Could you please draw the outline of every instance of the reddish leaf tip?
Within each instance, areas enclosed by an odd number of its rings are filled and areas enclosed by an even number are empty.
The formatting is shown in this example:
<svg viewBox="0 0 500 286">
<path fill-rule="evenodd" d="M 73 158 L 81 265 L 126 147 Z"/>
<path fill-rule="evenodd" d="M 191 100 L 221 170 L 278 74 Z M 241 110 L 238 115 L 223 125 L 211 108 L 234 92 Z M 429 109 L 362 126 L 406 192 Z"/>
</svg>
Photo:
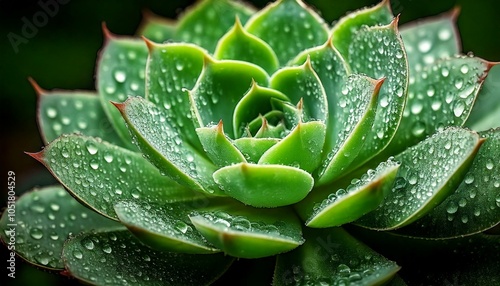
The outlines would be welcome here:
<svg viewBox="0 0 500 286">
<path fill-rule="evenodd" d="M 141 37 L 144 41 L 147 47 L 149 52 L 152 52 L 155 47 L 157 44 L 144 36 L 141 36 Z"/>
<path fill-rule="evenodd" d="M 126 103 L 122 103 L 111 101 L 109 102 L 114 105 L 120 112 L 121 113 L 123 114 L 125 110 Z"/>
<path fill-rule="evenodd" d="M 43 94 L 47 93 L 47 91 L 39 86 L 37 82 L 31 77 L 29 77 L 28 80 L 32 86 L 35 91 L 37 95 L 37 96 L 41 96 Z"/>
<path fill-rule="evenodd" d="M 396 15 L 389 25 L 390 26 L 391 26 L 397 31 L 398 26 L 400 18 L 400 15 L 402 14 L 397 14 L 399 15 Z"/>
<path fill-rule="evenodd" d="M 382 78 L 374 80 L 373 79 L 373 83 L 375 86 L 375 91 L 378 92 L 380 91 L 380 89 L 385 81 L 386 79 L 386 77 L 382 77 Z"/>
<path fill-rule="evenodd" d="M 101 25 L 103 33 L 105 40 L 107 40 L 115 38 L 115 35 L 112 33 L 110 31 L 107 26 L 105 22 L 101 22 L 103 23 Z"/>
<path fill-rule="evenodd" d="M 23 152 L 27 155 L 42 163 L 44 163 L 44 150 L 34 153 L 26 152 Z"/>
<path fill-rule="evenodd" d="M 456 22 L 461 12 L 461 6 L 457 5 L 455 7 L 451 9 L 448 13 L 449 17 L 454 21 L 452 22 Z"/>
<path fill-rule="evenodd" d="M 221 119 L 218 123 L 216 129 L 217 127 L 217 131 L 220 133 L 223 133 L 223 120 Z"/>
</svg>

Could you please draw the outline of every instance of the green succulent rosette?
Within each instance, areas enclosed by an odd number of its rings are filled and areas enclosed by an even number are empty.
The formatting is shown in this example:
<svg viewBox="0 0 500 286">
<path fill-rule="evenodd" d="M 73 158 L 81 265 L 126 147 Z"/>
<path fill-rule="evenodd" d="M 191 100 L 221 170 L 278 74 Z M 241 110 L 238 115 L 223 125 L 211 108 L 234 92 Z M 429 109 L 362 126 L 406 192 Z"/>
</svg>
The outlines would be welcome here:
<svg viewBox="0 0 500 286">
<path fill-rule="evenodd" d="M 456 11 L 399 27 L 399 17 L 392 14 L 389 1 L 350 13 L 331 26 L 301 0 L 280 0 L 259 11 L 242 3 L 225 0 L 203 0 L 174 21 L 166 21 L 156 16 L 147 18 L 138 33 L 144 38 L 115 36 L 104 27 L 105 41 L 97 64 L 96 91 L 46 91 L 33 83 L 39 95 L 38 122 L 46 146 L 41 152 L 29 154 L 46 166 L 62 185 L 35 190 L 18 199 L 19 224 L 16 253 L 31 264 L 67 273 L 86 283 L 101 285 L 204 285 L 214 282 L 233 265 L 247 261 L 254 266 L 275 256 L 274 285 L 368 285 L 443 282 L 459 279 L 461 284 L 494 283 L 500 280 L 498 262 L 500 207 L 500 168 L 496 159 L 500 151 L 499 113 L 498 86 L 500 74 L 496 64 L 468 55 L 462 55 L 455 23 Z M 431 269 L 423 276 L 417 271 L 432 249 L 438 249 L 447 271 Z M 2 241 L 9 242 L 8 215 L 5 211 L 0 222 Z M 415 261 L 407 261 L 394 254 L 394 246 L 403 252 L 415 247 Z M 460 262 L 474 259 L 481 262 L 466 269 Z"/>
</svg>

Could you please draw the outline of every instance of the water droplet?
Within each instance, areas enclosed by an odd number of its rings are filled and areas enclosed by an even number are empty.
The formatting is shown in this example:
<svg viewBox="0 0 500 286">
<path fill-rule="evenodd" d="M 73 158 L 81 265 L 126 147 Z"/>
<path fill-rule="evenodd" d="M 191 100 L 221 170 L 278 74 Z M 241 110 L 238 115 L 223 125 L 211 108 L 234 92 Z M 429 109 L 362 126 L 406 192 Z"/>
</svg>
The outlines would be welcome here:
<svg viewBox="0 0 500 286">
<path fill-rule="evenodd" d="M 81 242 L 84 247 L 89 250 L 93 250 L 95 246 L 94 245 L 93 241 L 91 239 L 87 238 L 86 238 L 81 241 Z"/>
<path fill-rule="evenodd" d="M 465 177 L 464 182 L 469 185 L 473 183 L 474 182 L 474 178 L 472 174 L 468 173 Z"/>
<path fill-rule="evenodd" d="M 459 206 L 461 207 L 465 207 L 467 203 L 466 199 L 462 198 L 459 200 Z"/>
<path fill-rule="evenodd" d="M 463 87 L 463 83 L 464 83 L 462 79 L 460 77 L 456 79 L 454 84 L 457 89 L 461 89 Z"/>
<path fill-rule="evenodd" d="M 90 163 L 91 168 L 95 170 L 97 170 L 99 167 L 98 161 L 96 160 L 92 160 Z"/>
<path fill-rule="evenodd" d="M 441 70 L 441 73 L 443 77 L 447 77 L 449 74 L 449 69 L 445 67 L 444 66 Z"/>
<path fill-rule="evenodd" d="M 57 204 L 54 203 L 50 204 L 50 208 L 54 211 L 58 211 L 60 208 L 61 207 Z"/>
<path fill-rule="evenodd" d="M 464 113 L 465 109 L 465 105 L 463 101 L 457 101 L 454 106 L 453 111 L 455 116 L 458 117 L 459 117 Z"/>
<path fill-rule="evenodd" d="M 418 44 L 418 48 L 420 52 L 425 53 L 429 52 L 432 46 L 432 43 L 428 40 L 423 40 Z"/>
<path fill-rule="evenodd" d="M 57 233 L 52 233 L 50 236 L 51 239 L 54 240 L 58 240 L 59 237 Z"/>
<path fill-rule="evenodd" d="M 462 74 L 467 74 L 469 70 L 468 66 L 464 64 L 464 65 L 461 66 L 460 70 Z"/>
<path fill-rule="evenodd" d="M 61 150 L 61 153 L 62 157 L 67 158 L 69 158 L 69 153 L 67 149 L 68 148 L 63 147 Z"/>
<path fill-rule="evenodd" d="M 488 170 L 492 170 L 494 166 L 494 164 L 492 160 L 493 159 L 488 159 L 486 163 L 486 167 Z"/>
<path fill-rule="evenodd" d="M 449 40 L 451 37 L 451 33 L 448 29 L 444 28 L 440 30 L 438 34 L 439 39 L 443 41 Z"/>
<path fill-rule="evenodd" d="M 87 141 L 86 145 L 87 151 L 88 149 L 89 154 L 94 155 L 98 152 L 98 150 L 96 146 L 92 142 L 88 141 Z"/>
<path fill-rule="evenodd" d="M 421 102 L 418 101 L 414 102 L 411 106 L 411 113 L 417 115 L 421 112 L 423 108 L 423 104 Z"/>
<path fill-rule="evenodd" d="M 426 128 L 426 126 L 424 122 L 420 121 L 416 121 L 413 126 L 411 132 L 412 130 L 412 134 L 417 137 L 421 136 L 425 132 Z"/>
<path fill-rule="evenodd" d="M 118 70 L 114 72 L 114 77 L 117 82 L 121 83 L 125 82 L 126 78 L 126 73 L 120 70 Z"/>
<path fill-rule="evenodd" d="M 103 252 L 108 253 L 108 254 L 112 252 L 112 250 L 110 246 L 109 245 L 105 245 L 104 247 L 103 245 L 103 249 L 102 247 Z"/>
<path fill-rule="evenodd" d="M 342 275 L 350 274 L 351 270 L 350 267 L 344 264 L 339 264 L 337 268 L 337 271 Z"/>
<path fill-rule="evenodd" d="M 30 234 L 32 238 L 38 240 L 42 238 L 43 237 L 43 233 L 41 229 L 37 228 L 33 228 L 32 230 L 31 228 Z"/>
<path fill-rule="evenodd" d="M 184 234 L 188 231 L 189 226 L 185 223 L 181 221 L 177 221 L 175 224 L 175 229 L 179 231 Z"/>
<path fill-rule="evenodd" d="M 432 110 L 437 111 L 441 108 L 442 104 L 442 102 L 438 99 L 437 99 L 433 101 L 431 105 Z"/>
<path fill-rule="evenodd" d="M 57 110 L 55 108 L 49 107 L 48 109 L 47 107 L 46 113 L 48 117 L 53 119 L 54 118 L 57 116 Z"/>
<path fill-rule="evenodd" d="M 176 64 L 176 68 L 178 71 L 182 71 L 184 68 L 184 63 L 180 62 L 177 62 Z"/>
<path fill-rule="evenodd" d="M 463 215 L 461 218 L 462 223 L 467 223 L 469 219 L 467 215 Z"/>
<path fill-rule="evenodd" d="M 73 256 L 78 259 L 82 259 L 83 257 L 83 253 L 79 250 L 74 250 L 73 252 Z"/>
</svg>

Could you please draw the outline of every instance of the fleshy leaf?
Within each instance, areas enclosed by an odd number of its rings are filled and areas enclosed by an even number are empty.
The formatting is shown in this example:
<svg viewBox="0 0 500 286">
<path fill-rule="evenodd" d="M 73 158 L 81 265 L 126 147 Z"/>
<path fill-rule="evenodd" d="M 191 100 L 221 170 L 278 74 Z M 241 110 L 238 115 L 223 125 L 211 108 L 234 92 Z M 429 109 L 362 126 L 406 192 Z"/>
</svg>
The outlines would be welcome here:
<svg viewBox="0 0 500 286">
<path fill-rule="evenodd" d="M 139 154 L 107 143 L 94 138 L 76 135 L 63 135 L 47 146 L 41 152 L 30 155 L 45 165 L 52 173 L 70 192 L 77 199 L 103 215 L 116 220 L 117 218 L 113 208 L 114 204 L 119 201 L 129 199 L 149 202 L 164 201 L 176 201 L 188 199 L 197 196 L 194 192 L 179 185 L 170 179 L 160 174 L 157 169 Z"/>
<path fill-rule="evenodd" d="M 342 225 L 356 220 L 367 213 L 377 208 L 382 201 L 386 193 L 391 190 L 395 177 L 400 165 L 391 160 L 382 163 L 374 170 L 369 170 L 359 178 L 348 180 L 344 180 L 340 183 L 335 183 L 335 188 L 328 186 L 322 188 L 316 189 L 305 199 L 295 206 L 299 213 L 309 227 L 322 228 Z"/>
<path fill-rule="evenodd" d="M 163 115 L 175 132 L 180 135 L 183 140 L 188 142 L 195 148 L 201 150 L 201 146 L 196 133 L 194 123 L 192 118 L 191 105 L 189 97 L 184 90 L 193 88 L 203 68 L 203 63 L 206 52 L 197 46 L 189 44 L 169 43 L 161 45 L 147 42 L 149 50 L 149 56 L 146 74 L 146 98 L 157 106 L 162 111 Z"/>
<path fill-rule="evenodd" d="M 150 12 L 145 12 L 143 15 L 143 19 L 141 24 L 136 34 L 144 37 L 152 41 L 160 43 L 166 41 L 173 39 L 175 34 L 176 26 L 175 21 L 155 15 Z"/>
<path fill-rule="evenodd" d="M 400 30 L 407 54 L 410 72 L 411 77 L 420 71 L 427 65 L 433 64 L 440 59 L 448 58 L 459 54 L 461 50 L 459 35 L 456 26 L 456 19 L 458 16 L 458 8 L 436 17 L 427 18 L 408 25 L 403 25 Z"/>
<path fill-rule="evenodd" d="M 331 32 L 332 43 L 346 60 L 350 57 L 349 52 L 349 46 L 355 37 L 357 32 L 366 26 L 374 26 L 387 25 L 393 20 L 393 16 L 389 0 L 383 0 L 378 4 L 369 8 L 365 8 L 349 14 L 342 18 L 336 23 Z"/>
<path fill-rule="evenodd" d="M 322 150 L 325 138 L 326 126 L 321 121 L 312 121 L 305 123 L 300 123 L 284 138 L 278 143 L 266 151 L 258 161 L 259 164 L 275 164 L 291 166 L 304 170 L 310 173 L 317 168 L 321 161 L 321 150 Z"/>
<path fill-rule="evenodd" d="M 442 203 L 416 222 L 397 231 L 399 234 L 408 235 L 416 237 L 435 238 L 444 238 L 459 237 L 473 234 L 484 231 L 491 228 L 500 223 L 500 165 L 497 159 L 500 153 L 500 130 L 486 132 L 482 135 L 488 139 L 481 147 L 464 179 L 455 192 L 445 199 Z"/>
<path fill-rule="evenodd" d="M 194 190 L 216 194 L 221 192 L 215 185 L 212 178 L 212 174 L 216 168 L 209 160 L 202 156 L 188 144 L 184 144 L 181 138 L 169 124 L 160 110 L 153 104 L 140 97 L 129 98 L 124 104 L 115 104 L 122 113 L 132 134 L 133 140 L 142 151 L 149 161 L 153 163 L 160 171 L 163 174 L 182 185 Z"/>
<path fill-rule="evenodd" d="M 293 167 L 278 165 L 261 165 L 241 163 L 221 168 L 212 175 L 217 183 L 226 194 L 246 204 L 257 207 L 275 207 L 293 204 L 303 199 L 309 193 L 313 186 L 314 181 L 310 174 L 302 170 Z"/>
<path fill-rule="evenodd" d="M 500 66 L 497 62 L 491 69 L 478 95 L 467 121 L 465 125 L 474 130 L 481 131 L 493 128 L 500 127 L 500 87 Z"/>
<path fill-rule="evenodd" d="M 396 263 L 389 260 L 371 249 L 354 238 L 341 228 L 331 228 L 327 229 L 308 229 L 305 233 L 306 242 L 301 246 L 291 252 L 278 255 L 273 284 L 274 286 L 289 285 L 381 285 L 390 280 L 400 268 Z"/>
<path fill-rule="evenodd" d="M 355 165 L 359 166 L 379 153 L 389 144 L 395 133 L 401 119 L 405 105 L 408 85 L 408 64 L 402 40 L 397 29 L 398 17 L 392 23 L 386 26 L 380 26 L 363 29 L 357 33 L 352 42 L 349 51 L 350 59 L 349 63 L 354 73 L 358 73 L 365 74 L 373 78 L 386 78 L 382 87 L 379 92 L 378 105 L 372 131 L 367 134 L 363 149 L 359 154 L 359 158 Z"/>
<path fill-rule="evenodd" d="M 271 47 L 265 42 L 257 37 L 247 32 L 242 26 L 239 18 L 236 18 L 235 24 L 230 31 L 220 39 L 215 50 L 214 55 L 216 59 L 238 60 L 253 63 L 263 68 L 266 72 L 270 74 L 277 70 L 279 66 L 278 59 Z"/>
<path fill-rule="evenodd" d="M 302 122 L 306 122 L 311 121 L 307 114 L 304 114 L 303 109 L 303 98 L 295 105 L 289 102 L 276 99 L 271 99 L 271 104 L 275 110 L 279 110 L 282 114 L 282 119 L 284 123 L 288 130 L 294 129 L 298 124 Z"/>
<path fill-rule="evenodd" d="M 440 203 L 456 189 L 469 168 L 476 153 L 483 142 L 476 133 L 467 130 L 456 128 L 450 128 L 440 132 L 412 147 L 395 157 L 401 164 L 394 186 L 377 209 L 369 213 L 356 222 L 356 224 L 373 229 L 382 230 L 387 230 L 399 228 L 409 224 L 420 218 Z"/>
<path fill-rule="evenodd" d="M 180 285 L 206 285 L 210 284 L 222 275 L 232 263 L 234 258 L 225 256 L 221 254 L 203 255 L 198 255 L 156 251 L 149 248 L 140 242 L 126 230 L 82 234 L 69 240 L 64 246 L 63 255 L 67 272 L 84 283 L 99 285 L 168 285 L 172 283 Z"/>
<path fill-rule="evenodd" d="M 244 258 L 257 258 L 275 255 L 295 248 L 303 243 L 300 219 L 289 209 L 271 209 L 257 210 L 253 208 L 240 205 L 228 205 L 222 206 L 216 210 L 199 212 L 191 215 L 190 218 L 195 227 L 209 241 L 227 254 L 232 256 Z"/>
<path fill-rule="evenodd" d="M 179 21 L 175 36 L 178 41 L 193 43 L 206 49 L 210 52 L 214 51 L 218 41 L 233 25 L 237 16 L 244 24 L 250 16 L 254 13 L 254 9 L 246 5 L 234 1 L 226 0 L 204 0 L 189 10 Z"/>
<path fill-rule="evenodd" d="M 205 65 L 203 71 L 194 88 L 190 93 L 190 98 L 195 109 L 196 118 L 198 122 L 198 127 L 204 127 L 222 120 L 224 123 L 225 131 L 232 139 L 233 125 L 233 112 L 238 103 L 252 86 L 254 82 L 263 86 L 267 86 L 268 82 L 268 76 L 266 72 L 258 66 L 248 63 L 237 61 L 228 60 L 218 61 L 205 56 Z"/>
<path fill-rule="evenodd" d="M 317 120 L 327 122 L 328 118 L 328 103 L 325 91 L 320 80 L 311 65 L 309 58 L 303 63 L 303 65 L 295 67 L 287 67 L 279 70 L 270 78 L 270 87 L 283 93 L 294 103 L 303 100 L 303 109 L 306 116 L 312 120 Z M 283 2 L 294 1 L 295 0 L 287 0 Z"/>
<path fill-rule="evenodd" d="M 263 154 L 270 148 L 279 142 L 280 139 L 274 138 L 262 138 L 244 137 L 246 138 L 240 138 L 236 139 L 233 143 L 240 151 L 244 156 L 247 161 L 251 163 L 257 163 Z"/>
<path fill-rule="evenodd" d="M 338 99 L 334 108 L 335 120 L 332 127 L 332 132 L 329 139 L 333 144 L 333 149 L 325 149 L 326 153 L 323 162 L 318 171 L 317 176 L 320 178 L 316 181 L 316 185 L 323 185 L 333 181 L 339 177 L 348 173 L 350 164 L 356 160 L 358 155 L 364 147 L 364 141 L 367 134 L 371 132 L 372 127 L 376 114 L 379 91 L 385 79 L 378 80 L 374 80 L 365 76 L 355 75 L 351 75 L 342 85 L 341 95 L 338 95 Z"/>
<path fill-rule="evenodd" d="M 0 222 L 0 237 L 10 250 L 15 250 L 18 255 L 28 262 L 44 268 L 62 270 L 64 266 L 61 256 L 64 242 L 69 236 L 93 229 L 119 228 L 120 224 L 105 218 L 80 204 L 67 193 L 62 186 L 51 186 L 25 193 L 14 203 L 8 205 L 7 209 L 3 213 Z"/>
<path fill-rule="evenodd" d="M 282 0 L 271 4 L 253 16 L 248 22 L 245 27 L 248 32 L 255 35 L 269 44 L 278 57 L 280 65 L 283 66 L 303 50 L 323 44 L 328 39 L 328 32 L 327 27 L 322 18 L 309 8 L 305 6 L 301 0 Z"/>
<path fill-rule="evenodd" d="M 160 203 L 153 204 L 141 202 L 129 201 L 121 201 L 115 205 L 115 210 L 121 222 L 127 226 L 132 233 L 144 243 L 154 249 L 164 251 L 197 254 L 208 254 L 220 251 L 207 242 L 205 238 L 195 230 L 188 216 L 192 210 L 210 203 L 209 199 L 201 199 L 187 202 L 175 203 L 170 204 Z"/>
<path fill-rule="evenodd" d="M 221 121 L 215 126 L 209 127 L 197 128 L 196 130 L 204 149 L 208 156 L 218 167 L 222 167 L 234 164 L 246 162 L 246 160 L 242 153 L 235 147 L 229 138 L 224 134 L 223 129 L 223 122 Z"/>
<path fill-rule="evenodd" d="M 287 96 L 276 90 L 259 86 L 254 82 L 249 90 L 238 103 L 235 108 L 233 116 L 233 123 L 234 133 L 237 138 L 241 136 L 249 123 L 260 115 L 264 115 L 272 110 L 272 99 L 277 99 L 287 101 L 289 100 Z"/>
<path fill-rule="evenodd" d="M 400 125 L 390 145 L 387 149 L 392 154 L 398 153 L 406 147 L 411 146 L 446 126 L 462 126 L 466 120 L 471 110 L 481 86 L 492 64 L 478 58 L 466 57 L 457 57 L 439 61 L 425 67 L 414 75 L 410 83 L 407 102 Z"/>
<path fill-rule="evenodd" d="M 254 138 L 282 138 L 286 131 L 284 124 L 280 123 L 278 125 L 274 126 L 268 123 L 267 119 L 265 117 L 261 117 L 261 126 L 259 130 L 255 134 Z"/>
<path fill-rule="evenodd" d="M 338 103 L 349 69 L 346 62 L 342 58 L 336 49 L 332 45 L 330 39 L 327 43 L 321 46 L 312 48 L 304 51 L 291 62 L 296 65 L 304 63 L 309 56 L 312 67 L 317 74 L 321 82 L 326 94 L 328 105 L 328 113 L 327 132 L 324 150 L 327 152 L 333 149 L 335 145 L 333 138 L 335 137 L 334 125 L 335 125 L 338 110 Z"/>
<path fill-rule="evenodd" d="M 117 145 L 126 145 L 117 134 L 110 123 L 102 108 L 99 97 L 95 93 L 87 92 L 51 91 L 50 92 L 36 88 L 39 94 L 38 103 L 38 111 L 37 120 L 40 128 L 40 132 L 45 143 L 49 143 L 58 137 L 63 134 L 80 133 L 90 136 L 102 138 L 104 140 Z"/>
<path fill-rule="evenodd" d="M 110 102 L 111 101 L 121 102 L 125 100 L 130 96 L 145 96 L 145 71 L 148 52 L 146 45 L 143 40 L 123 37 L 118 38 L 111 34 L 105 28 L 106 41 L 98 62 L 97 75 L 97 90 L 99 94 L 103 108 L 111 123 L 120 137 L 129 148 L 136 148 L 131 142 L 130 135 L 123 119 L 120 114 Z"/>
<path fill-rule="evenodd" d="M 263 123 L 263 119 L 265 119 L 268 123 L 271 122 L 278 124 L 282 120 L 284 115 L 282 111 L 276 110 L 272 110 L 265 114 L 256 118 L 250 122 L 245 130 L 242 135 L 243 136 L 254 136 L 251 134 L 256 134 L 262 127 Z M 277 137 L 281 139 L 282 136 Z M 273 101 L 272 97 L 270 101 Z"/>
</svg>

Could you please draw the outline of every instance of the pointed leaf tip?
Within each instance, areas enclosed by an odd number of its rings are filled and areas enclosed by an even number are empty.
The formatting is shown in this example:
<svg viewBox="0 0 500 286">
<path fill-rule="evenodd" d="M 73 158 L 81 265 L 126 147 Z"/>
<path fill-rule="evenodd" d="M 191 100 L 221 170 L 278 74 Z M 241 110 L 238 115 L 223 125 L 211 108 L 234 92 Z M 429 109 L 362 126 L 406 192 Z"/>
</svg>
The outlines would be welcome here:
<svg viewBox="0 0 500 286">
<path fill-rule="evenodd" d="M 105 40 L 106 41 L 110 39 L 116 38 L 116 37 L 108 28 L 106 22 L 103 21 L 101 25 L 103 33 Z"/>
<path fill-rule="evenodd" d="M 393 28 L 394 30 L 394 31 L 398 32 L 398 26 L 400 18 L 400 15 L 402 14 L 399 14 L 394 17 L 394 18 L 388 26 Z"/>
<path fill-rule="evenodd" d="M 460 5 L 457 5 L 451 9 L 447 14 L 449 15 L 450 19 L 454 20 L 452 21 L 455 22 L 456 22 L 461 12 L 461 8 L 462 9 Z"/>
<path fill-rule="evenodd" d="M 114 105 L 118 110 L 119 111 L 123 114 L 125 112 L 125 108 L 126 102 L 121 103 L 113 101 L 110 101 L 110 103 Z"/>
<path fill-rule="evenodd" d="M 142 39 L 145 43 L 147 47 L 149 52 L 151 53 L 154 49 L 156 45 L 157 47 L 157 43 L 154 42 L 144 36 L 141 36 Z"/>
<path fill-rule="evenodd" d="M 378 94 L 378 93 L 380 90 L 382 86 L 386 79 L 386 77 L 383 77 L 379 79 L 371 79 L 375 87 L 374 90 L 374 94 Z"/>
<path fill-rule="evenodd" d="M 45 164 L 44 159 L 44 150 L 41 150 L 41 151 L 33 153 L 27 152 L 23 152 L 27 155 L 33 158 L 43 164 Z"/>
<path fill-rule="evenodd" d="M 32 86 L 35 91 L 38 97 L 39 96 L 40 96 L 47 93 L 48 91 L 40 87 L 36 81 L 31 77 L 28 77 L 28 80 Z"/>
</svg>

